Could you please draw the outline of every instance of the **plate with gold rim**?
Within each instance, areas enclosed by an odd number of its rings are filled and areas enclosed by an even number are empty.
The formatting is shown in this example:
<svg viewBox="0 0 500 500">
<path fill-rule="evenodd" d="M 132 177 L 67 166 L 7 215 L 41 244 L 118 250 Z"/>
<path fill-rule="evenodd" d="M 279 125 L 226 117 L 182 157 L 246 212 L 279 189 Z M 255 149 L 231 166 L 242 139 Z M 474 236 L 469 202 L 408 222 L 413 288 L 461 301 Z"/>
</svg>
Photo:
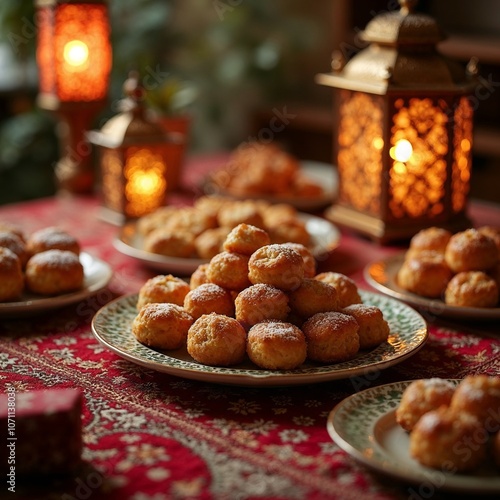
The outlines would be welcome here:
<svg viewBox="0 0 500 500">
<path fill-rule="evenodd" d="M 356 357 L 348 361 L 328 365 L 306 362 L 297 369 L 284 371 L 260 369 L 248 361 L 232 367 L 213 367 L 200 364 L 193 360 L 185 349 L 173 351 L 163 351 L 152 349 L 138 342 L 131 331 L 131 324 L 137 313 L 136 305 L 137 294 L 123 296 L 109 303 L 98 311 L 92 320 L 92 331 L 97 340 L 121 357 L 144 367 L 184 378 L 229 385 L 254 386 L 278 386 L 297 385 L 322 382 L 362 375 L 387 368 L 401 362 L 414 355 L 426 342 L 428 335 L 427 325 L 422 316 L 408 305 L 383 295 L 360 290 L 362 301 L 380 308 L 390 327 L 390 334 L 388 340 L 373 350 L 359 352 Z"/>
<path fill-rule="evenodd" d="M 426 298 L 405 290 L 397 284 L 397 274 L 404 261 L 404 253 L 399 253 L 381 260 L 375 261 L 369 264 L 365 267 L 364 274 L 365 278 L 369 284 L 379 291 L 389 296 L 407 303 L 425 313 L 434 317 L 459 318 L 463 319 L 484 320 L 495 320 L 500 319 L 500 307 L 490 308 L 463 307 L 446 304 L 443 300 Z"/>
<path fill-rule="evenodd" d="M 122 227 L 113 242 L 116 249 L 122 253 L 131 257 L 157 270 L 174 273 L 184 276 L 193 273 L 199 265 L 209 261 L 197 258 L 179 258 L 166 256 L 149 252 L 144 249 L 144 239 L 138 230 L 137 226 L 137 222 L 129 222 Z M 311 249 L 314 255 L 319 258 L 336 248 L 340 242 L 341 234 L 337 227 L 323 218 L 299 212 L 298 216 L 305 224 L 307 230 L 311 237 L 312 245 Z"/>
<path fill-rule="evenodd" d="M 327 431 L 334 442 L 357 461 L 372 469 L 412 485 L 408 488 L 409 498 L 429 498 L 438 495 L 440 491 L 453 491 L 462 493 L 491 494 L 500 492 L 500 473 L 491 463 L 486 464 L 475 473 L 452 473 L 423 466 L 409 455 L 409 434 L 400 427 L 395 418 L 395 413 L 405 389 L 413 381 L 409 380 L 378 386 L 361 391 L 346 398 L 333 408 L 327 419 Z M 454 384 L 458 384 L 459 380 L 451 380 Z"/>
</svg>

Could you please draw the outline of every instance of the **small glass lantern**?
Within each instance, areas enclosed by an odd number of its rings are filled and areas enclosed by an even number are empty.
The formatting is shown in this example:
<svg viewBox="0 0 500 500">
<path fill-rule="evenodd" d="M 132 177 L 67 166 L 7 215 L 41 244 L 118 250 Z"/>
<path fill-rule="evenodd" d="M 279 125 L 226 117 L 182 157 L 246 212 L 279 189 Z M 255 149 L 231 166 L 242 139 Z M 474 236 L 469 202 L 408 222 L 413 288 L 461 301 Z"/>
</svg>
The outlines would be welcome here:
<svg viewBox="0 0 500 500">
<path fill-rule="evenodd" d="M 471 172 L 473 124 L 473 107 L 469 98 L 474 87 L 477 68 L 471 60 L 466 70 L 439 54 L 435 45 L 444 38 L 433 18 L 414 12 L 416 1 L 400 0 L 401 10 L 378 15 L 368 24 L 361 37 L 370 44 L 346 63 L 339 57 L 333 58 L 333 73 L 318 75 L 317 82 L 337 89 L 335 95 L 338 118 L 338 129 L 334 131 L 339 179 L 339 199 L 326 213 L 327 217 L 340 225 L 352 228 L 380 242 L 408 239 L 421 229 L 433 225 L 459 230 L 471 225 L 466 215 Z"/>
<path fill-rule="evenodd" d="M 55 168 L 55 173 L 60 189 L 78 193 L 92 192 L 94 184 L 94 174 L 89 146 L 84 135 L 93 118 L 106 102 L 112 61 L 107 1 L 103 0 L 36 0 L 38 26 L 37 61 L 39 72 L 39 91 L 38 102 L 41 108 L 55 112 L 60 118 L 61 158 Z"/>
<path fill-rule="evenodd" d="M 97 146 L 101 173 L 101 182 L 103 205 L 109 212 L 107 218 L 121 222 L 125 219 L 138 218 L 155 210 L 165 204 L 170 179 L 177 174 L 170 168 L 169 153 L 173 140 L 160 125 L 147 118 L 143 104 L 144 90 L 140 85 L 136 75 L 132 75 L 124 84 L 124 90 L 127 97 L 121 102 L 122 112 L 112 118 L 98 131 L 90 131 L 87 135 L 91 143 Z"/>
</svg>

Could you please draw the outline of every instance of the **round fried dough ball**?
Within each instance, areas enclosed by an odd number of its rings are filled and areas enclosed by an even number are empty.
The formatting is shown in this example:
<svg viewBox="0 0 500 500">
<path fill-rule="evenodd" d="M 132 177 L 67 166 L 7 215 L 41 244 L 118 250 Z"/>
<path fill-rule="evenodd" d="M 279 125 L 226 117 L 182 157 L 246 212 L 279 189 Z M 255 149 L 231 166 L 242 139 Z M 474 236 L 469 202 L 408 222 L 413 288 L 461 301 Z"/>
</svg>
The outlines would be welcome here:
<svg viewBox="0 0 500 500">
<path fill-rule="evenodd" d="M 163 226 L 167 230 L 172 233 L 178 233 L 187 232 L 191 234 L 195 237 L 209 229 L 217 227 L 217 219 L 212 213 L 205 213 L 192 207 L 186 207 L 177 208 L 173 214 L 168 219 Z"/>
<path fill-rule="evenodd" d="M 196 237 L 194 241 L 195 250 L 198 256 L 203 259 L 210 259 L 223 250 L 223 245 L 229 232 L 229 229 L 225 227 L 216 227 L 218 228 L 207 229 Z"/>
<path fill-rule="evenodd" d="M 304 245 L 299 243 L 288 242 L 283 244 L 289 247 L 298 252 L 302 256 L 304 263 L 304 278 L 311 278 L 315 276 L 316 272 L 316 261 L 314 255 L 311 250 Z"/>
<path fill-rule="evenodd" d="M 475 229 L 467 229 L 452 236 L 446 248 L 445 255 L 446 262 L 452 271 L 455 273 L 466 271 L 485 271 L 493 267 L 499 261 L 499 253 L 494 240 Z"/>
<path fill-rule="evenodd" d="M 61 228 L 51 226 L 33 232 L 28 238 L 26 244 L 26 248 L 29 254 L 32 255 L 49 250 L 57 249 L 58 250 L 69 251 L 79 255 L 80 251 L 80 245 L 76 238 Z"/>
<path fill-rule="evenodd" d="M 140 310 L 145 304 L 150 303 L 167 302 L 176 304 L 180 306 L 184 305 L 184 299 L 186 295 L 190 290 L 190 286 L 182 279 L 169 274 L 170 275 L 158 275 L 146 281 L 141 288 L 138 295 L 137 308 Z"/>
<path fill-rule="evenodd" d="M 455 390 L 453 383 L 445 379 L 434 378 L 416 380 L 410 383 L 403 392 L 400 403 L 396 410 L 396 420 L 403 429 L 410 432 L 418 421 L 424 414 L 441 406 L 449 406 Z"/>
<path fill-rule="evenodd" d="M 422 465 L 443 471 L 462 472 L 474 470 L 486 457 L 487 447 L 487 433 L 478 420 L 468 415 L 457 415 L 450 411 L 449 407 L 443 406 L 424 414 L 415 425 L 410 435 L 410 443 L 409 447 L 410 455 Z M 466 443 L 474 443 L 468 447 Z"/>
<path fill-rule="evenodd" d="M 189 328 L 193 323 L 193 319 L 181 306 L 171 303 L 149 303 L 144 306 L 132 322 L 132 332 L 138 341 L 143 344 L 156 349 L 173 350 L 178 349 L 185 345 Z"/>
<path fill-rule="evenodd" d="M 263 212 L 264 222 L 266 227 L 275 227 L 282 223 L 283 221 L 294 220 L 297 218 L 298 214 L 297 209 L 293 205 L 282 203 L 274 204 L 267 207 Z"/>
<path fill-rule="evenodd" d="M 307 355 L 309 359 L 323 363 L 334 363 L 348 360 L 354 357 L 359 351 L 359 337 L 358 333 L 359 327 L 355 319 L 351 316 L 338 312 L 327 312 L 323 313 L 318 313 L 311 317 L 302 325 L 302 329 L 305 335 L 307 343 Z"/>
<path fill-rule="evenodd" d="M 308 318 L 319 312 L 338 311 L 338 301 L 336 289 L 329 284 L 310 278 L 304 278 L 299 286 L 294 290 L 289 292 L 289 301 L 292 311 L 296 313 L 303 318 Z"/>
<path fill-rule="evenodd" d="M 208 214 L 213 217 L 217 218 L 218 213 L 221 207 L 228 204 L 228 198 L 223 196 L 210 195 L 206 195 L 200 197 L 194 201 L 193 207 L 198 211 L 202 213 Z"/>
<path fill-rule="evenodd" d="M 371 349 L 387 341 L 390 331 L 389 325 L 384 318 L 381 310 L 375 306 L 359 303 L 361 304 L 352 304 L 342 309 L 341 312 L 353 316 L 357 322 L 359 327 L 358 334 L 359 335 L 360 349 Z"/>
<path fill-rule="evenodd" d="M 184 308 L 195 320 L 204 314 L 208 314 L 212 312 L 229 316 L 234 316 L 235 306 L 231 293 L 223 288 L 213 283 L 205 283 L 190 291 L 186 296 L 184 302 Z"/>
<path fill-rule="evenodd" d="M 284 245 L 272 244 L 260 248 L 251 255 L 248 264 L 249 273 L 248 276 L 252 284 L 262 283 L 272 285 L 284 291 L 290 291 L 295 289 L 299 286 L 304 276 L 304 263 L 303 259 L 299 253 L 291 248 Z"/>
<path fill-rule="evenodd" d="M 343 308 L 353 304 L 357 304 L 362 302 L 361 298 L 358 291 L 358 288 L 354 280 L 341 273 L 333 272 L 324 272 L 315 276 L 315 279 L 328 284 L 334 287 L 337 293 L 338 303 L 338 308 Z"/>
<path fill-rule="evenodd" d="M 187 345 L 188 353 L 192 356 L 194 360 L 200 363 L 211 366 L 231 366 L 242 362 L 245 358 L 246 346 L 246 332 L 236 319 L 223 315 L 213 313 L 203 315 L 194 322 L 188 332 Z"/>
<path fill-rule="evenodd" d="M 233 228 L 242 223 L 262 228 L 264 228 L 264 224 L 262 216 L 256 204 L 251 201 L 233 201 L 235 202 L 228 203 L 220 207 L 217 218 L 219 225 Z"/>
<path fill-rule="evenodd" d="M 450 404 L 450 409 L 455 415 L 468 414 L 478 419 L 483 427 L 489 432 L 493 432 L 499 429 L 500 423 L 500 377 L 496 376 L 478 375 L 471 375 L 464 378 L 460 383 L 456 389 Z"/>
<path fill-rule="evenodd" d="M 494 278 L 481 271 L 469 271 L 467 272 L 461 272 L 455 275 L 449 282 L 445 290 L 445 300 L 446 304 L 464 307 L 480 307 L 487 308 L 496 306 L 499 299 L 499 288 Z"/>
<path fill-rule="evenodd" d="M 209 281 L 206 273 L 209 265 L 208 263 L 203 263 L 198 266 L 192 274 L 190 278 L 190 289 L 194 289 L 204 283 L 208 283 Z"/>
<path fill-rule="evenodd" d="M 449 282 L 453 275 L 442 254 L 434 251 L 422 251 L 413 256 L 406 258 L 397 273 L 397 283 L 403 288 L 411 292 L 425 297 L 434 298 L 438 298 L 442 297 Z"/>
<path fill-rule="evenodd" d="M 477 229 L 479 233 L 483 234 L 492 239 L 495 243 L 500 254 L 500 227 L 488 226 L 482 226 Z"/>
<path fill-rule="evenodd" d="M 292 220 L 284 220 L 278 224 L 267 228 L 272 244 L 282 244 L 292 242 L 301 244 L 307 247 L 312 244 L 311 236 L 307 229 L 306 224 L 301 220 L 297 218 Z"/>
<path fill-rule="evenodd" d="M 28 261 L 26 265 L 25 278 L 26 287 L 31 291 L 38 294 L 47 295 L 57 295 L 77 290 L 83 286 L 84 278 L 84 270 L 77 254 L 71 251 L 58 250 L 54 249 L 40 252 L 33 255 Z"/>
<path fill-rule="evenodd" d="M 421 230 L 411 238 L 408 251 L 407 251 L 406 256 L 413 256 L 422 251 L 433 251 L 444 254 L 447 245 L 452 235 L 450 231 L 444 228 L 436 227 L 430 227 Z"/>
<path fill-rule="evenodd" d="M 191 232 L 184 230 L 180 231 L 163 227 L 159 227 L 147 235 L 144 240 L 144 249 L 149 252 L 161 255 L 179 258 L 191 258 L 195 252 L 195 235 Z"/>
<path fill-rule="evenodd" d="M 29 257 L 30 256 L 26 248 L 24 241 L 16 234 L 12 232 L 0 231 L 0 248 L 7 248 L 17 255 L 21 263 L 22 268 L 24 268 Z"/>
<path fill-rule="evenodd" d="M 24 287 L 24 276 L 23 278 L 21 263 L 17 255 L 8 248 L 0 247 L 0 302 L 10 301 L 19 299 Z"/>
<path fill-rule="evenodd" d="M 288 296 L 281 290 L 268 284 L 255 284 L 241 291 L 235 299 L 235 317 L 246 329 L 258 323 L 269 319 L 280 320 L 285 320 L 290 310 L 288 303 Z"/>
<path fill-rule="evenodd" d="M 25 244 L 26 241 L 26 236 L 23 229 L 19 226 L 16 224 L 5 221 L 0 221 L 0 232 L 7 232 L 16 234 Z"/>
<path fill-rule="evenodd" d="M 161 227 L 164 227 L 170 218 L 179 208 L 172 206 L 164 206 L 158 208 L 154 211 L 139 218 L 137 222 L 137 228 L 138 232 L 144 236 Z"/>
<path fill-rule="evenodd" d="M 286 322 L 269 320 L 253 325 L 248 332 L 247 347 L 247 353 L 251 361 L 261 368 L 276 370 L 291 370 L 298 367 L 305 361 L 307 354 L 307 347 L 304 334 L 298 327 Z"/>
<path fill-rule="evenodd" d="M 206 271 L 206 275 L 210 282 L 214 283 L 226 289 L 239 291 L 250 285 L 248 275 L 249 257 L 245 255 L 234 253 L 224 251 L 214 256 L 210 261 Z"/>
<path fill-rule="evenodd" d="M 229 233 L 223 244 L 223 249 L 226 251 L 249 256 L 260 248 L 270 243 L 270 239 L 268 233 L 264 230 L 258 227 L 243 223 L 233 228 Z"/>
</svg>

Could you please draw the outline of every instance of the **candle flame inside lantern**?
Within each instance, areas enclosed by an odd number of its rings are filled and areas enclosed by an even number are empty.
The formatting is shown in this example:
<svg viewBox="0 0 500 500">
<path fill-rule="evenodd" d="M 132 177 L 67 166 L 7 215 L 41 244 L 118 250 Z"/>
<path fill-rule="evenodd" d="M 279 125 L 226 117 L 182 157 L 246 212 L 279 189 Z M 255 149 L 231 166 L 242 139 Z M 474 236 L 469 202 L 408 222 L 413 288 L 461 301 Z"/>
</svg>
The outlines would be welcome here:
<svg viewBox="0 0 500 500">
<path fill-rule="evenodd" d="M 390 149 L 390 157 L 399 162 L 407 162 L 411 157 L 413 153 L 413 148 L 411 144 L 408 140 L 402 139 L 397 141 L 394 147 Z"/>
<path fill-rule="evenodd" d="M 89 51 L 88 47 L 85 43 L 80 40 L 73 40 L 65 44 L 63 53 L 64 59 L 67 64 L 71 69 L 76 70 L 81 70 L 85 68 L 89 58 Z"/>
</svg>

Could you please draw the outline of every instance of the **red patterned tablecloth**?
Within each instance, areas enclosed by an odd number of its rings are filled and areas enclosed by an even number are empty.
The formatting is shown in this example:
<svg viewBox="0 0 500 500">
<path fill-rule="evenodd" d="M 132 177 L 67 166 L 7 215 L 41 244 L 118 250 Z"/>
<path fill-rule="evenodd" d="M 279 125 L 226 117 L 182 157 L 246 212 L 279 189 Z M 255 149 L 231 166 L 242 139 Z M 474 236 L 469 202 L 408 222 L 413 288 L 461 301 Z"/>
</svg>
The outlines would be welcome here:
<svg viewBox="0 0 500 500">
<path fill-rule="evenodd" d="M 394 381 L 426 377 L 460 378 L 473 373 L 500 375 L 500 342 L 498 322 L 453 321 L 427 316 L 430 338 L 420 351 L 402 363 L 371 376 L 302 386 L 267 388 L 227 386 L 185 379 L 149 370 L 122 359 L 101 345 L 91 333 L 90 323 L 94 313 L 113 297 L 138 290 L 145 280 L 158 273 L 117 251 L 112 243 L 118 228 L 101 220 L 99 202 L 96 197 L 56 197 L 0 207 L 0 219 L 19 224 L 28 231 L 57 224 L 76 234 L 84 250 L 108 262 L 115 273 L 108 288 L 78 304 L 34 317 L 0 320 L 0 387 L 13 386 L 18 391 L 52 388 L 80 388 L 84 395 L 83 411 L 84 467 L 75 477 L 17 485 L 17 498 L 112 498 L 142 500 L 182 499 L 347 499 L 354 498 L 391 499 L 408 498 L 419 489 L 372 472 L 358 464 L 332 441 L 326 430 L 326 417 L 339 401 L 359 390 Z M 343 272 L 354 278 L 362 288 L 370 289 L 363 276 L 363 269 L 367 263 L 400 250 L 396 247 L 383 247 L 344 231 L 339 246 L 329 260 L 321 263 L 321 268 Z M 500 207 L 473 202 L 470 215 L 476 224 L 499 224 Z M 194 185 L 200 172 L 218 164 L 219 157 L 206 160 L 190 160 L 185 169 L 185 185 Z M 171 203 L 188 205 L 194 192 L 171 196 Z M 0 497 L 12 498 L 2 480 Z M 428 498 L 426 489 L 420 498 Z"/>
</svg>

